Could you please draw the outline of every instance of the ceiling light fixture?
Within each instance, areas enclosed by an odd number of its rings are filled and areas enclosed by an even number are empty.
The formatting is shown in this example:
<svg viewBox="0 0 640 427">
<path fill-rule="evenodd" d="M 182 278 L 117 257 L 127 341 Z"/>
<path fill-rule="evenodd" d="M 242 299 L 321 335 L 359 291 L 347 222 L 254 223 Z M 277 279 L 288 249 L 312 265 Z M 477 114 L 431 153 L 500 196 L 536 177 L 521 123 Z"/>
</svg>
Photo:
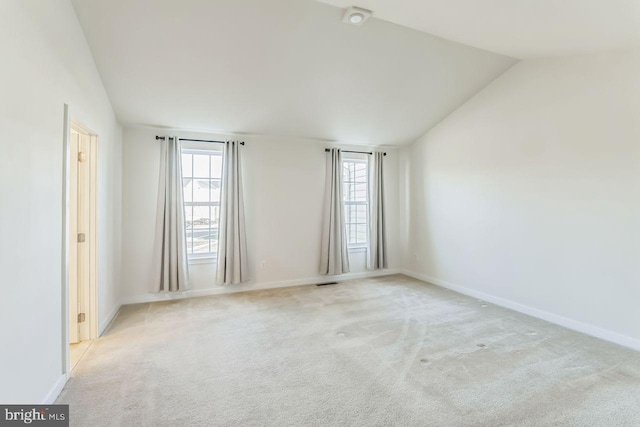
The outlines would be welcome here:
<svg viewBox="0 0 640 427">
<path fill-rule="evenodd" d="M 360 26 L 370 18 L 372 14 L 372 11 L 354 6 L 351 6 L 345 10 L 343 17 L 343 22 L 346 23 L 358 26 Z"/>
<path fill-rule="evenodd" d="M 361 23 L 364 17 L 362 14 L 358 13 L 353 13 L 355 14 L 350 15 L 349 20 L 350 18 L 350 22 L 354 24 L 358 24 Z"/>
</svg>

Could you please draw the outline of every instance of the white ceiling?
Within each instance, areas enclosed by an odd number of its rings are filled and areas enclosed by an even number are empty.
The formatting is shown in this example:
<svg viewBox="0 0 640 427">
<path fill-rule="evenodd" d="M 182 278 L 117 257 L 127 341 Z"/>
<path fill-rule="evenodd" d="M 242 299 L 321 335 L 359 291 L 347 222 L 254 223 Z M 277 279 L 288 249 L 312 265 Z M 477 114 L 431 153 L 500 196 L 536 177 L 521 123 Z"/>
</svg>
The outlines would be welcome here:
<svg viewBox="0 0 640 427">
<path fill-rule="evenodd" d="M 640 0 L 392 0 L 319 0 L 326 3 L 342 7 L 354 5 L 373 10 L 375 17 L 462 43 L 517 58 L 528 58 L 588 53 L 598 51 L 630 48 L 640 46 Z"/>
<path fill-rule="evenodd" d="M 388 145 L 412 142 L 513 64 L 513 59 L 462 45 L 375 18 L 360 27 L 343 24 L 341 8 L 309 0 L 72 0 L 118 118 L 125 125 L 154 125 L 195 130 L 305 137 L 361 144 Z"/>
</svg>

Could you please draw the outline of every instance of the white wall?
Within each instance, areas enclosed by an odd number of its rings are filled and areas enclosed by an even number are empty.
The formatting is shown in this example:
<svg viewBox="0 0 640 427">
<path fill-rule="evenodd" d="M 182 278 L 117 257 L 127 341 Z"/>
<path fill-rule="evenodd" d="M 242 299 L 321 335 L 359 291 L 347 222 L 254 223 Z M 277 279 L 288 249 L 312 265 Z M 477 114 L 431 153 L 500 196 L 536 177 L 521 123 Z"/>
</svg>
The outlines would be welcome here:
<svg viewBox="0 0 640 427">
<path fill-rule="evenodd" d="M 126 128 L 124 132 L 123 267 L 124 302 L 148 301 L 152 296 L 148 293 L 156 213 L 159 162 L 159 142 L 155 140 L 155 135 L 173 134 L 199 139 L 240 139 L 246 141 L 242 161 L 245 196 L 247 235 L 251 282 L 245 285 L 222 288 L 215 285 L 215 264 L 192 265 L 190 269 L 193 294 L 252 289 L 273 285 L 297 284 L 318 280 L 322 211 L 324 193 L 325 161 L 324 148 L 331 145 L 305 140 L 252 136 L 238 137 L 144 128 Z M 401 262 L 398 253 L 398 184 L 397 151 L 387 147 L 386 188 L 388 197 L 390 268 L 399 267 Z M 351 273 L 365 272 L 364 253 L 351 254 Z M 266 269 L 257 268 L 262 260 L 266 261 Z M 367 147 L 354 147 L 361 150 Z"/>
<path fill-rule="evenodd" d="M 119 253 L 121 182 L 121 147 L 122 131 L 117 122 L 72 6 L 68 1 L 4 0 L 0 3 L 0 53 L 3 59 L 0 69 L 0 121 L 2 154 L 0 159 L 0 263 L 2 296 L 0 300 L 0 403 L 38 403 L 46 399 L 62 378 L 62 244 L 63 120 L 64 104 L 68 103 L 75 118 L 99 134 L 98 206 L 99 320 L 103 325 L 119 303 Z"/>
<path fill-rule="evenodd" d="M 640 157 L 640 50 L 564 58 L 520 62 L 403 152 L 404 181 L 408 186 L 408 196 L 402 199 L 407 227 L 402 233 L 407 242 L 405 269 L 440 284 L 462 287 L 467 292 L 502 298 L 494 300 L 640 349 Z"/>
</svg>

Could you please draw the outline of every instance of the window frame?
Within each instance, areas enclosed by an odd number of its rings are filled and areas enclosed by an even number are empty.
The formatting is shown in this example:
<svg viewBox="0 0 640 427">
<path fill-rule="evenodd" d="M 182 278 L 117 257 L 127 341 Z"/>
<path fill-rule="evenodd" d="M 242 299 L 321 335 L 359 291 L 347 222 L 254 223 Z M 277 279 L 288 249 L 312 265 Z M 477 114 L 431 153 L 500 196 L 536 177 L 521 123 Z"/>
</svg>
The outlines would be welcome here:
<svg viewBox="0 0 640 427">
<path fill-rule="evenodd" d="M 345 219 L 345 233 L 347 237 L 347 248 L 348 252 L 365 252 L 369 245 L 369 202 L 369 186 L 368 165 L 369 159 L 366 154 L 362 155 L 355 154 L 351 155 L 346 155 L 342 154 L 342 160 L 341 171 L 344 171 L 344 163 L 359 163 L 365 165 L 365 187 L 366 201 L 349 201 L 345 200 L 344 193 L 342 202 Z M 349 206 L 364 206 L 365 208 L 366 219 L 364 225 L 365 225 L 365 234 L 366 238 L 365 242 L 355 243 L 349 243 L 349 234 L 347 230 L 347 225 L 355 225 L 356 227 L 363 224 L 356 221 L 355 223 L 348 222 L 347 217 L 347 211 L 346 207 Z M 344 192 L 344 185 L 350 183 L 354 184 L 363 183 L 356 181 L 345 181 L 343 175 L 343 194 Z"/>
<path fill-rule="evenodd" d="M 183 154 L 217 155 L 221 156 L 222 163 L 224 160 L 223 151 L 222 147 L 218 148 L 215 144 L 211 143 L 189 142 L 182 142 L 181 153 L 181 162 Z M 217 260 L 217 252 L 197 253 L 189 252 L 189 247 L 187 247 L 187 260 L 189 264 L 198 264 L 215 263 Z M 211 208 L 216 207 L 220 210 L 220 201 L 216 202 L 209 201 L 203 202 L 186 201 L 183 194 L 183 209 L 185 217 L 185 229 L 187 229 L 186 220 L 186 208 L 190 206 L 193 207 L 203 206 Z M 214 178 L 210 175 L 207 177 L 198 177 L 194 176 L 194 162 L 192 156 L 191 176 L 184 176 L 184 168 L 182 168 L 182 180 L 191 178 L 194 186 L 197 179 L 218 180 L 218 178 Z M 222 184 L 222 172 L 221 170 L 220 183 L 220 187 Z M 217 228 L 219 237 L 219 217 L 218 220 Z M 209 175 L 211 172 L 211 162 L 209 165 Z M 209 227 L 210 232 L 215 228 Z M 194 249 L 191 246 L 191 251 Z"/>
</svg>

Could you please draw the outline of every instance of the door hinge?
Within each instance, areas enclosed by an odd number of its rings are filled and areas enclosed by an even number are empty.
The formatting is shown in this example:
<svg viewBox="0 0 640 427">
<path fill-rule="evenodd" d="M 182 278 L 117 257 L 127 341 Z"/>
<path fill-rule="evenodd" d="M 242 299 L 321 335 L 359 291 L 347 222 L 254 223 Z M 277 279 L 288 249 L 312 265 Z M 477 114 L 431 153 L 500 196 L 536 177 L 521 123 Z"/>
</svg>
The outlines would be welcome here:
<svg viewBox="0 0 640 427">
<path fill-rule="evenodd" d="M 82 152 L 78 152 L 78 162 L 84 162 L 86 159 L 86 153 Z"/>
<path fill-rule="evenodd" d="M 82 243 L 85 242 L 86 238 L 85 233 L 78 233 L 77 236 L 77 241 L 78 243 Z"/>
<path fill-rule="evenodd" d="M 85 321 L 85 313 L 78 313 L 78 323 L 86 322 Z"/>
</svg>

